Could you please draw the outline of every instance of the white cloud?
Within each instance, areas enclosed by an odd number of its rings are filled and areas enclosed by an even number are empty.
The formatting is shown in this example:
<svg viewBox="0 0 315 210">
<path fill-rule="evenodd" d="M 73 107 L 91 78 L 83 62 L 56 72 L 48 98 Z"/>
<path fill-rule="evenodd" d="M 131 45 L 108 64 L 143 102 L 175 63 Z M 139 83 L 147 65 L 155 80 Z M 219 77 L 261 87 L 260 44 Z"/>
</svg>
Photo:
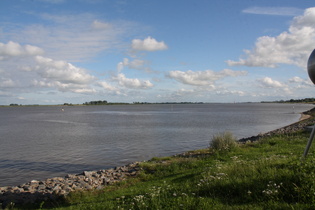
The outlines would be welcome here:
<svg viewBox="0 0 315 210">
<path fill-rule="evenodd" d="M 87 85 L 80 84 L 64 83 L 57 81 L 50 81 L 46 79 L 38 80 L 34 79 L 32 82 L 32 86 L 35 87 L 46 88 L 53 89 L 57 89 L 58 91 L 65 92 L 81 93 L 85 94 L 96 93 L 96 90 L 92 88 L 91 88 Z"/>
<path fill-rule="evenodd" d="M 289 79 L 289 83 L 293 84 L 297 84 L 297 88 L 301 88 L 312 87 L 314 86 L 312 82 L 308 79 L 303 79 L 297 76 L 294 77 Z"/>
<path fill-rule="evenodd" d="M 245 59 L 241 58 L 237 61 L 228 60 L 227 63 L 232 66 L 240 65 L 249 66 L 275 67 L 279 64 L 291 64 L 296 65 L 302 67 L 306 67 L 307 60 L 309 55 L 312 51 L 315 45 L 315 7 L 306 9 L 303 15 L 294 18 L 289 28 L 288 32 L 286 31 L 282 33 L 276 37 L 264 36 L 257 39 L 255 46 L 253 50 L 245 50 L 246 57 Z"/>
<path fill-rule="evenodd" d="M 37 78 L 35 78 L 31 81 L 31 85 L 34 87 L 48 88 L 53 89 L 57 89 L 62 92 L 85 93 L 94 93 L 97 91 L 89 86 L 97 79 L 95 77 L 87 73 L 85 69 L 79 68 L 67 62 L 60 60 L 55 60 L 48 58 L 40 56 L 36 56 L 35 61 L 36 65 L 33 67 L 29 67 L 27 72 L 30 76 L 33 72 L 37 74 Z"/>
<path fill-rule="evenodd" d="M 38 47 L 30 45 L 21 46 L 20 44 L 12 41 L 9 41 L 7 44 L 3 43 L 0 42 L 0 60 L 9 59 L 13 57 L 26 56 L 30 56 L 39 55 L 43 54 L 44 51 Z"/>
<path fill-rule="evenodd" d="M 151 68 L 147 65 L 148 63 L 147 61 L 140 59 L 135 59 L 131 61 L 130 62 L 128 58 L 124 58 L 123 61 L 118 63 L 117 66 L 117 71 L 120 72 L 125 68 L 123 67 L 128 67 L 130 69 L 143 70 L 150 73 L 152 72 Z"/>
<path fill-rule="evenodd" d="M 126 77 L 123 73 L 119 73 L 116 77 L 112 78 L 116 81 L 122 86 L 127 88 L 136 89 L 146 89 L 150 88 L 154 86 L 149 80 L 140 80 L 136 78 L 126 78 Z"/>
<path fill-rule="evenodd" d="M 216 91 L 216 94 L 221 95 L 229 95 L 236 96 L 234 95 L 240 96 L 244 96 L 247 94 L 243 91 L 233 90 L 229 91 L 231 90 L 220 90 Z"/>
<path fill-rule="evenodd" d="M 144 66 L 146 62 L 144 60 L 138 59 L 136 59 L 128 63 L 128 67 L 132 69 L 137 69 L 141 70 L 143 66 Z"/>
<path fill-rule="evenodd" d="M 73 65 L 64 61 L 56 61 L 52 59 L 40 56 L 36 56 L 36 59 L 35 57 L 37 63 L 36 70 L 43 78 L 55 81 L 58 81 L 62 83 L 84 84 L 88 84 L 95 79 L 95 77 L 89 74 L 83 69 L 76 67 Z"/>
<path fill-rule="evenodd" d="M 125 95 L 127 94 L 123 93 L 123 91 L 116 87 L 110 84 L 105 81 L 99 81 L 95 84 L 100 87 L 102 87 L 105 91 L 106 89 L 106 93 L 108 93 L 116 95 Z"/>
<path fill-rule="evenodd" d="M 168 46 L 163 42 L 165 41 L 158 42 L 156 39 L 152 38 L 150 36 L 143 40 L 137 39 L 132 40 L 132 44 L 131 46 L 133 50 L 140 51 L 153 51 L 164 50 L 168 49 Z"/>
<path fill-rule="evenodd" d="M 288 86 L 284 84 L 269 77 L 265 77 L 261 79 L 257 79 L 256 81 L 264 88 L 285 88 Z"/>
<path fill-rule="evenodd" d="M 16 86 L 15 82 L 11 79 L 9 78 L 0 78 L 0 87 L 3 88 L 8 88 Z"/>
<path fill-rule="evenodd" d="M 175 91 L 171 94 L 171 98 L 178 98 L 190 96 L 196 95 L 196 92 L 193 90 L 189 89 L 185 89 L 181 88 L 181 89 Z"/>
<path fill-rule="evenodd" d="M 112 27 L 110 23 L 107 23 L 96 20 L 94 20 L 92 24 L 92 28 L 100 30 L 104 30 L 111 29 L 111 27 Z"/>
<path fill-rule="evenodd" d="M 304 12 L 302 11 L 304 10 L 292 7 L 252 7 L 245 9 L 241 12 L 246 13 L 252 14 L 267 15 L 272 15 L 289 16 L 294 16 L 299 15 Z"/>
<path fill-rule="evenodd" d="M 289 78 L 289 82 L 294 83 L 298 83 L 306 81 L 305 80 L 299 77 L 296 76 L 294 77 L 290 79 Z"/>
<path fill-rule="evenodd" d="M 39 23 L 17 27 L 9 27 L 2 29 L 7 32 L 2 36 L 5 38 L 9 38 L 21 43 L 29 43 L 40 47 L 45 50 L 45 55 L 54 59 L 59 59 L 66 60 L 70 62 L 78 62 L 87 60 L 94 57 L 100 53 L 109 50 L 123 49 L 128 45 L 124 43 L 123 37 L 132 36 L 136 23 L 125 21 L 110 22 L 101 20 L 97 20 L 96 15 L 85 13 L 84 14 L 70 15 L 55 15 L 45 14 L 35 15 L 42 19 L 40 23 Z"/>
<path fill-rule="evenodd" d="M 107 90 L 111 91 L 115 91 L 119 90 L 115 87 L 111 85 L 104 81 L 101 81 L 97 82 L 97 85 Z"/>
<path fill-rule="evenodd" d="M 184 84 L 199 86 L 211 86 L 216 81 L 222 79 L 226 77 L 230 77 L 243 76 L 247 74 L 247 72 L 245 71 L 235 71 L 228 69 L 224 69 L 224 70 L 217 72 L 211 70 L 199 71 L 192 71 L 190 70 L 185 72 L 181 71 L 170 71 L 167 76 L 176 80 Z"/>
</svg>

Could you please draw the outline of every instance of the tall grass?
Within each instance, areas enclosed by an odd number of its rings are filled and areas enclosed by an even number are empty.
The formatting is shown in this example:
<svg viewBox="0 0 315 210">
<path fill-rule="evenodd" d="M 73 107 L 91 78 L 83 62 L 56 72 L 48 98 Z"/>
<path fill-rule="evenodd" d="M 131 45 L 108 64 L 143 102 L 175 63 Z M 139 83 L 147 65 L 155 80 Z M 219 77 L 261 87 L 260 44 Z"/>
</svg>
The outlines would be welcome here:
<svg viewBox="0 0 315 210">
<path fill-rule="evenodd" d="M 236 137 L 230 132 L 225 132 L 213 136 L 212 140 L 210 142 L 210 149 L 215 151 L 218 152 L 223 152 L 230 151 L 236 148 L 238 145 L 236 142 Z"/>
</svg>

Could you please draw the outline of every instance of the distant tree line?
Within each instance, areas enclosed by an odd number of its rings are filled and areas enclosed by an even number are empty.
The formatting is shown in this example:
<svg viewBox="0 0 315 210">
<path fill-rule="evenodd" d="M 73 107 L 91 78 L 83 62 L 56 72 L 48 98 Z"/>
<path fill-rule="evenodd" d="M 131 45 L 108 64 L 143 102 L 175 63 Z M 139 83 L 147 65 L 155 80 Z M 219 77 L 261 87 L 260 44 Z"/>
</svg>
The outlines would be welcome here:
<svg viewBox="0 0 315 210">
<path fill-rule="evenodd" d="M 307 98 L 303 99 L 291 99 L 287 102 L 292 102 L 297 103 L 301 102 L 299 103 L 303 102 L 307 103 L 311 103 L 315 102 L 315 98 Z"/>
<path fill-rule="evenodd" d="M 105 100 L 101 101 L 103 100 L 98 100 L 100 101 L 92 101 L 83 103 L 83 105 L 105 105 L 109 103 Z"/>
<path fill-rule="evenodd" d="M 133 102 L 133 104 L 203 104 L 203 102 L 157 102 L 153 103 L 147 102 Z"/>
<path fill-rule="evenodd" d="M 101 101 L 103 100 L 100 100 L 96 101 L 92 101 L 83 103 L 83 105 L 127 105 L 131 103 L 123 103 L 119 102 L 109 103 L 109 102 L 105 100 Z M 158 103 L 158 102 L 153 103 L 149 102 L 133 102 L 133 104 L 203 104 L 203 102 L 162 102 Z M 71 105 L 66 103 L 63 105 Z"/>
<path fill-rule="evenodd" d="M 315 103 L 315 98 L 306 98 L 302 99 L 296 99 L 284 100 L 274 101 L 272 102 L 281 103 Z M 268 103 L 266 102 L 261 102 L 264 103 Z"/>
</svg>

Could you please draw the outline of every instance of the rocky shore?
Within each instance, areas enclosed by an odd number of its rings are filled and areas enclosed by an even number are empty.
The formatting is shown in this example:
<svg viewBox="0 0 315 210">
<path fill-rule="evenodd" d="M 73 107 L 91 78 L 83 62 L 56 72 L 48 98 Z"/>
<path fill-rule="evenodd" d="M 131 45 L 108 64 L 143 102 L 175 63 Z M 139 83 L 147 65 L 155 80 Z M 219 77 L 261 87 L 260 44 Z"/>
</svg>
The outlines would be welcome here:
<svg viewBox="0 0 315 210">
<path fill-rule="evenodd" d="M 50 178 L 43 181 L 33 180 L 27 183 L 18 186 L 6 187 L 0 187 L 0 207 L 4 208 L 9 205 L 15 204 L 24 205 L 38 203 L 49 200 L 50 201 L 56 201 L 62 198 L 68 194 L 73 191 L 86 190 L 101 189 L 116 182 L 123 181 L 128 177 L 132 177 L 136 176 L 141 169 L 138 162 L 134 162 L 125 166 L 104 170 L 94 171 L 85 171 L 79 174 L 67 174 L 64 178 L 60 177 Z"/>
<path fill-rule="evenodd" d="M 134 177 L 142 170 L 138 161 L 124 166 L 105 170 L 93 171 L 85 171 L 79 174 L 67 174 L 64 178 L 60 177 L 50 178 L 43 181 L 33 180 L 27 183 L 18 186 L 4 187 L 0 187 L 0 207 L 4 208 L 12 204 L 26 205 L 28 204 L 39 203 L 43 201 L 51 201 L 53 202 L 63 198 L 65 196 L 74 191 L 85 190 L 101 189 L 116 182 L 122 181 L 129 177 Z M 306 129 L 311 124 L 315 124 L 315 119 L 312 117 L 301 119 L 300 121 L 284 127 L 259 135 L 241 139 L 238 141 L 241 143 L 256 141 L 263 137 L 278 134 L 282 134 L 294 132 Z M 306 112 L 304 112 L 302 116 L 312 116 L 315 112 L 315 108 L 314 108 Z M 188 154 L 184 153 L 175 156 L 185 156 Z"/>
</svg>

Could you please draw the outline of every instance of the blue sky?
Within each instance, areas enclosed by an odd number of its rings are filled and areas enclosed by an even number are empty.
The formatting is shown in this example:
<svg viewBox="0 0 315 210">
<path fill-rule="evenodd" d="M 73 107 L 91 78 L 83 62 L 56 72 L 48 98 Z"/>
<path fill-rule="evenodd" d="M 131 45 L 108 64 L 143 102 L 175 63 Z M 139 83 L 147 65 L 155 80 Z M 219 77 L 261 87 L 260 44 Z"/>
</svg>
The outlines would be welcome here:
<svg viewBox="0 0 315 210">
<path fill-rule="evenodd" d="M 85 0 L 0 0 L 0 104 L 48 104 L 81 103 L 94 100 L 106 100 L 110 102 L 180 102 L 184 101 L 197 102 L 251 102 L 275 100 L 283 100 L 313 97 L 315 89 L 307 74 L 307 59 L 315 47 L 315 8 L 309 0 L 292 1 L 286 0 L 211 0 Z"/>
</svg>

